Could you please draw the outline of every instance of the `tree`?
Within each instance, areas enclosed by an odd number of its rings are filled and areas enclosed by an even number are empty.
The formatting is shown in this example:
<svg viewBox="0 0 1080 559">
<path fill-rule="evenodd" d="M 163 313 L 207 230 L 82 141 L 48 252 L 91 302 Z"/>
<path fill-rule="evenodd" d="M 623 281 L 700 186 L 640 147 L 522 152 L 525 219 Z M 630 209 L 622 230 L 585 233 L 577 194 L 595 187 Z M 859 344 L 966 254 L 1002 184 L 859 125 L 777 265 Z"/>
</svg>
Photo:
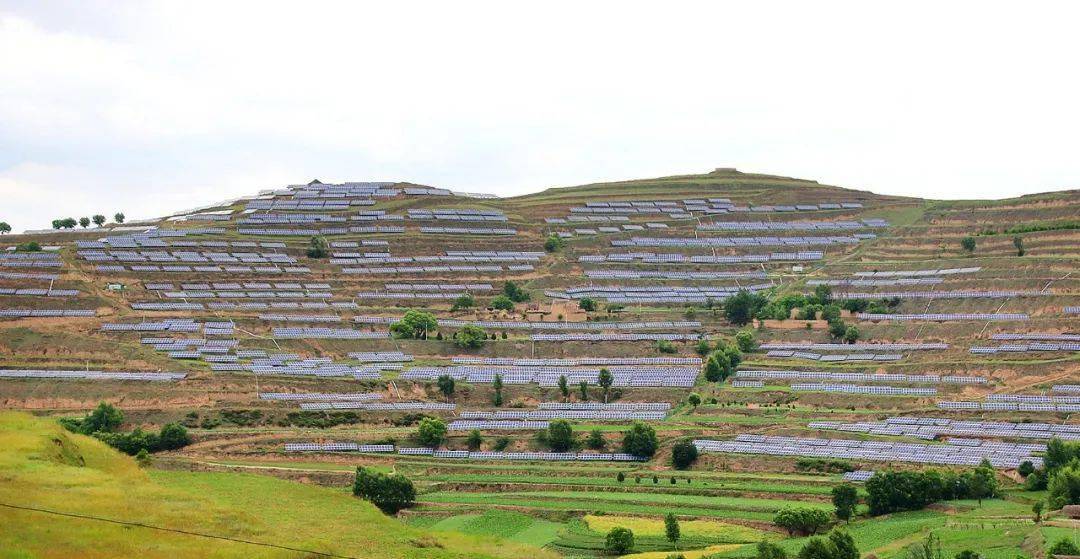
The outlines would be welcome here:
<svg viewBox="0 0 1080 559">
<path fill-rule="evenodd" d="M 27 241 L 29 242 L 20 243 L 16 245 L 15 252 L 40 252 L 42 249 L 39 243 L 35 241 Z"/>
<path fill-rule="evenodd" d="M 791 534 L 813 535 L 829 523 L 829 516 L 824 510 L 802 507 L 786 507 L 777 512 L 773 520 L 774 524 L 786 530 Z"/>
<path fill-rule="evenodd" d="M 86 217 L 83 217 L 79 218 L 79 225 L 83 228 L 88 228 L 91 222 L 90 218 Z"/>
<path fill-rule="evenodd" d="M 556 234 L 548 236 L 544 244 L 544 248 L 546 252 L 553 253 L 559 251 L 565 246 L 565 240 Z"/>
<path fill-rule="evenodd" d="M 906 559 L 945 559 L 941 550 L 940 539 L 932 532 L 922 541 L 906 548 Z"/>
<path fill-rule="evenodd" d="M 309 258 L 326 258 L 330 253 L 330 249 L 329 244 L 326 238 L 320 235 L 317 235 L 310 238 L 306 253 Z"/>
<path fill-rule="evenodd" d="M 496 374 L 493 380 L 493 387 L 494 391 L 493 404 L 497 407 L 503 404 L 502 390 L 503 386 L 503 382 L 501 374 Z"/>
<path fill-rule="evenodd" d="M 1043 510 L 1044 510 L 1044 502 L 1040 500 L 1035 502 L 1032 507 L 1032 511 L 1034 515 L 1034 522 L 1037 524 L 1041 523 Z"/>
<path fill-rule="evenodd" d="M 416 310 L 408 310 L 404 315 L 401 320 L 390 325 L 390 331 L 395 337 L 407 339 L 423 339 L 427 337 L 428 332 L 434 331 L 438 325 L 436 318 L 432 313 Z"/>
<path fill-rule="evenodd" d="M 1021 476 L 1025 478 L 1032 474 L 1035 470 L 1034 464 L 1030 461 L 1024 461 L 1018 466 L 1017 471 Z"/>
<path fill-rule="evenodd" d="M 1024 256 L 1026 252 L 1023 245 L 1023 239 L 1019 236 L 1014 236 L 1012 240 L 1015 247 L 1017 251 L 1017 256 Z"/>
<path fill-rule="evenodd" d="M 492 299 L 491 303 L 491 307 L 498 310 L 502 310 L 509 311 L 513 310 L 514 306 L 514 302 L 506 295 L 498 295 Z"/>
<path fill-rule="evenodd" d="M 487 334 L 484 329 L 479 326 L 472 324 L 467 324 L 459 331 L 455 340 L 455 344 L 459 347 L 469 349 L 477 349 L 483 346 L 487 338 Z"/>
<path fill-rule="evenodd" d="M 624 452 L 635 456 L 648 458 L 654 455 L 658 446 L 658 440 L 654 429 L 650 426 L 640 421 L 635 421 L 625 435 L 622 444 Z"/>
<path fill-rule="evenodd" d="M 592 312 L 596 310 L 598 306 L 597 303 L 593 298 L 585 297 L 580 299 L 578 304 L 579 308 L 587 312 Z"/>
<path fill-rule="evenodd" d="M 741 290 L 739 292 L 725 300 L 724 305 L 725 318 L 731 323 L 740 326 L 747 324 L 752 320 L 754 316 L 753 299 L 749 291 Z"/>
<path fill-rule="evenodd" d="M 620 527 L 615 527 L 608 532 L 605 539 L 605 550 L 608 554 L 615 555 L 622 555 L 626 554 L 634 548 L 634 537 L 632 531 L 626 528 Z"/>
<path fill-rule="evenodd" d="M 477 429 L 472 429 L 467 438 L 467 443 L 469 450 L 476 451 L 480 450 L 483 440 L 481 432 Z"/>
<path fill-rule="evenodd" d="M 588 383 L 585 379 L 579 382 L 579 395 L 582 401 L 588 401 Z"/>
<path fill-rule="evenodd" d="M 656 340 L 656 349 L 661 353 L 672 354 L 678 351 L 675 345 L 671 341 L 667 340 Z"/>
<path fill-rule="evenodd" d="M 606 445 L 606 440 L 604 439 L 603 432 L 599 429 L 593 429 L 590 434 L 587 440 L 587 446 L 594 450 L 602 450 Z"/>
<path fill-rule="evenodd" d="M 601 368 L 598 377 L 598 384 L 603 389 L 604 399 L 604 403 L 608 403 L 609 392 L 614 380 L 613 376 L 607 368 Z"/>
<path fill-rule="evenodd" d="M 122 212 L 118 212 L 114 214 L 114 219 L 115 223 L 119 224 L 123 224 L 125 220 L 125 216 Z"/>
<path fill-rule="evenodd" d="M 565 375 L 560 375 L 558 382 L 558 388 L 565 402 L 569 397 L 570 391 L 567 378 Z"/>
<path fill-rule="evenodd" d="M 858 500 L 857 490 L 854 485 L 848 483 L 834 486 L 832 490 L 832 502 L 835 508 L 835 513 L 838 519 L 848 521 L 853 516 Z"/>
<path fill-rule="evenodd" d="M 451 308 L 452 311 L 456 311 L 475 307 L 476 302 L 473 296 L 468 292 L 457 297 L 454 301 Z"/>
<path fill-rule="evenodd" d="M 445 439 L 447 428 L 445 422 L 437 418 L 423 418 L 419 424 L 417 432 L 417 439 L 423 446 L 435 448 L 439 446 Z"/>
<path fill-rule="evenodd" d="M 754 559 L 787 559 L 787 554 L 785 550 L 772 542 L 766 541 L 760 541 L 757 546 L 757 552 Z"/>
<path fill-rule="evenodd" d="M 976 242 L 974 237 L 968 236 L 961 239 L 961 246 L 963 250 L 969 253 L 973 253 L 976 248 Z"/>
<path fill-rule="evenodd" d="M 724 380 L 723 369 L 718 359 L 718 355 L 713 353 L 706 361 L 703 371 L 705 379 L 710 382 L 720 382 Z"/>
<path fill-rule="evenodd" d="M 619 483 L 623 483 L 625 480 L 625 476 L 624 472 L 620 471 L 617 475 L 616 478 Z"/>
<path fill-rule="evenodd" d="M 832 298 L 832 291 L 830 286 L 824 284 L 820 284 L 815 287 L 812 299 L 815 304 L 824 306 L 830 302 Z"/>
<path fill-rule="evenodd" d="M 91 218 L 94 224 L 99 227 L 103 226 L 106 221 L 106 217 L 101 214 L 96 214 Z"/>
<path fill-rule="evenodd" d="M 453 377 L 449 375 L 442 375 L 437 378 L 436 384 L 439 390 L 448 401 L 451 398 L 455 390 L 455 381 Z"/>
<path fill-rule="evenodd" d="M 1059 468 L 1050 474 L 1047 485 L 1048 493 L 1047 502 L 1051 510 L 1059 509 L 1067 505 L 1080 504 L 1080 463 L 1074 462 L 1067 466 Z"/>
<path fill-rule="evenodd" d="M 119 428 L 123 421 L 123 413 L 117 408 L 108 403 L 101 402 L 98 406 L 87 415 L 81 422 L 79 428 L 79 432 L 83 434 L 91 434 L 99 432 L 114 432 Z"/>
<path fill-rule="evenodd" d="M 681 536 L 681 532 L 678 520 L 674 514 L 669 512 L 665 517 L 665 536 L 667 540 L 671 542 L 676 549 L 678 549 L 677 543 Z"/>
<path fill-rule="evenodd" d="M 0 222 L 0 234 L 5 234 L 10 233 L 12 229 L 10 225 L 6 222 Z"/>
<path fill-rule="evenodd" d="M 746 353 L 752 352 L 756 349 L 756 345 L 753 332 L 749 330 L 741 330 L 736 333 L 735 338 L 736 345 L 741 352 Z"/>
<path fill-rule="evenodd" d="M 1062 537 L 1048 548 L 1048 554 L 1055 556 L 1059 555 L 1070 556 L 1080 555 L 1080 549 L 1069 537 Z"/>
<path fill-rule="evenodd" d="M 61 227 L 68 229 L 73 229 L 77 225 L 77 221 L 73 218 L 69 217 L 61 220 Z"/>
<path fill-rule="evenodd" d="M 711 352 L 711 347 L 708 341 L 704 339 L 698 341 L 695 345 L 694 351 L 703 358 Z"/>
<path fill-rule="evenodd" d="M 828 540 L 833 548 L 833 559 L 860 559 L 859 551 L 852 537 L 848 532 L 838 529 L 834 529 L 828 536 Z"/>
<path fill-rule="evenodd" d="M 503 294 L 510 298 L 513 301 L 517 303 L 528 301 L 530 297 L 529 293 L 520 288 L 514 281 L 505 281 L 503 288 Z"/>
<path fill-rule="evenodd" d="M 687 397 L 687 401 L 691 406 L 695 408 L 700 405 L 702 400 L 700 395 L 696 393 L 690 393 Z"/>
<path fill-rule="evenodd" d="M 843 337 L 844 341 L 848 343 L 855 343 L 860 337 L 860 332 L 856 325 L 851 325 L 846 328 Z"/>
<path fill-rule="evenodd" d="M 970 496 L 977 499 L 980 506 L 981 506 L 983 498 L 993 497 L 997 490 L 997 482 L 994 470 L 988 460 L 984 459 L 980 465 L 974 470 L 969 480 L 968 489 Z"/>
<path fill-rule="evenodd" d="M 416 495 L 414 486 L 410 480 L 401 474 L 386 474 L 363 467 L 358 467 L 353 486 L 353 494 L 370 502 L 387 514 L 393 514 L 414 504 Z"/>
<path fill-rule="evenodd" d="M 698 448 L 690 441 L 684 440 L 676 443 L 672 448 L 672 466 L 679 470 L 684 470 L 688 468 L 695 462 L 698 457 Z"/>
<path fill-rule="evenodd" d="M 570 422 L 564 419 L 555 419 L 550 422 L 548 427 L 547 436 L 548 443 L 554 452 L 567 452 L 572 448 L 574 441 L 574 436 Z"/>
<path fill-rule="evenodd" d="M 976 552 L 968 549 L 966 549 L 957 553 L 954 557 L 954 559 L 982 559 L 982 556 Z"/>
<path fill-rule="evenodd" d="M 135 459 L 138 465 L 143 468 L 149 467 L 152 463 L 152 459 L 146 448 L 141 448 L 135 456 Z"/>
<path fill-rule="evenodd" d="M 830 336 L 835 339 L 842 339 L 847 331 L 847 325 L 841 320 L 836 320 L 828 322 L 828 331 Z"/>
<path fill-rule="evenodd" d="M 797 556 L 800 559 L 834 559 L 835 549 L 830 542 L 822 538 L 811 538 L 800 550 Z"/>
<path fill-rule="evenodd" d="M 58 219 L 54 219 L 51 223 L 53 229 L 54 229 L 58 230 L 62 228 L 62 220 Z"/>
<path fill-rule="evenodd" d="M 170 423 L 163 426 L 158 437 L 158 450 L 171 450 L 184 447 L 191 443 L 191 439 L 185 427 L 177 423 Z"/>
</svg>

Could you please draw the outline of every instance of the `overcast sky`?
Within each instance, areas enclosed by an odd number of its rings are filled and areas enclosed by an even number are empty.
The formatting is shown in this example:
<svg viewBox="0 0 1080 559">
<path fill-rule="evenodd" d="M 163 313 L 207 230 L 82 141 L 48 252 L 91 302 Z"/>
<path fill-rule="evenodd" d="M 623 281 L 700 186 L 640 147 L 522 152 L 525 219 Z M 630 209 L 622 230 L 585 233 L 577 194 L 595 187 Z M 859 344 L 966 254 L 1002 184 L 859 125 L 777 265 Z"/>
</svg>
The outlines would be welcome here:
<svg viewBox="0 0 1080 559">
<path fill-rule="evenodd" d="M 719 166 L 806 178 L 883 193 L 945 198 L 994 198 L 1080 186 L 1080 79 L 1077 68 L 1080 10 L 1075 3 L 907 2 L 504 2 L 354 2 L 338 5 L 309 2 L 53 2 L 0 0 L 0 219 L 18 229 L 47 227 L 52 218 L 124 211 L 130 218 L 149 217 L 306 180 L 401 180 L 503 196 L 597 181 L 705 172 Z"/>
</svg>

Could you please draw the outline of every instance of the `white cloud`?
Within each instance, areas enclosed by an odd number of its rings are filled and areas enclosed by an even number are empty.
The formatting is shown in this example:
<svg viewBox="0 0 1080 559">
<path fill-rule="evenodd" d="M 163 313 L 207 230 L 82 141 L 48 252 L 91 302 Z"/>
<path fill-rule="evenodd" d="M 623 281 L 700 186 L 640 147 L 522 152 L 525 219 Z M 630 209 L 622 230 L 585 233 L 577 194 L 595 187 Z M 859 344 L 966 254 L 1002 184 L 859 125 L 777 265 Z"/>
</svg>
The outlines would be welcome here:
<svg viewBox="0 0 1080 559">
<path fill-rule="evenodd" d="M 0 217 L 20 228 L 41 226 L 59 215 L 92 213 L 78 204 L 111 197 L 132 216 L 157 214 L 306 179 L 397 179 L 507 195 L 590 181 L 706 171 L 718 165 L 808 178 L 880 192 L 938 197 L 996 197 L 1075 186 L 1080 172 L 1074 131 L 1080 127 L 1079 80 L 1070 70 L 1080 42 L 1070 27 L 1080 10 L 1069 3 L 1037 3 L 1020 10 L 984 3 L 907 3 L 902 10 L 866 2 L 656 3 L 555 1 L 531 6 L 492 2 L 397 2 L 300 5 L 289 3 L 81 3 L 62 7 L 32 3 L 0 10 L 0 181 L 13 196 L 0 209 Z M 24 190 L 52 195 L 47 205 Z"/>
</svg>

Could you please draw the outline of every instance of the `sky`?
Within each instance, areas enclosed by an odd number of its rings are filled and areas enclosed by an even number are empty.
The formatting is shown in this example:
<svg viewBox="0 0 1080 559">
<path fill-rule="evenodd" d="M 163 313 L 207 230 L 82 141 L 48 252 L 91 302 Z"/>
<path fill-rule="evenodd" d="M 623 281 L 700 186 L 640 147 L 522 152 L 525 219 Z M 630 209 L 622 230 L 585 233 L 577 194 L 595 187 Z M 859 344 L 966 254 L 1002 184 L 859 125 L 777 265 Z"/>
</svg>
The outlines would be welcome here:
<svg viewBox="0 0 1080 559">
<path fill-rule="evenodd" d="M 508 196 L 591 182 L 707 172 L 718 167 L 792 176 L 881 193 L 940 198 L 998 198 L 1080 186 L 1080 77 L 1075 58 L 1080 49 L 1080 4 L 1064 2 L 637 2 L 631 1 L 547 2 L 164 2 L 0 0 L 0 218 L 17 230 L 47 227 L 53 218 L 123 212 L 131 219 L 151 217 L 310 180 L 399 181 Z"/>
</svg>

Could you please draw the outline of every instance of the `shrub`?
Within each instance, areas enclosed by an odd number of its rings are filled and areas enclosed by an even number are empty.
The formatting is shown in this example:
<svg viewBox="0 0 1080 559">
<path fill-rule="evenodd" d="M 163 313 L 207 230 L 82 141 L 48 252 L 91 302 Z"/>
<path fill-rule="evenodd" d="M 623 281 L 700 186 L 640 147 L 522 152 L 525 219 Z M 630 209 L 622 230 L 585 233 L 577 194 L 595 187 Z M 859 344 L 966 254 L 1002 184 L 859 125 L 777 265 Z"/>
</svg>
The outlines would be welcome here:
<svg viewBox="0 0 1080 559">
<path fill-rule="evenodd" d="M 414 486 L 410 480 L 399 474 L 389 475 L 358 466 L 353 486 L 353 494 L 371 502 L 386 514 L 393 514 L 414 504 L 416 495 Z"/>
<path fill-rule="evenodd" d="M 656 343 L 656 348 L 658 352 L 668 354 L 672 354 L 677 353 L 677 347 L 671 341 L 667 340 L 658 340 Z"/>
<path fill-rule="evenodd" d="M 843 337 L 844 341 L 848 343 L 855 343 L 860 337 L 860 331 L 855 325 L 851 325 L 846 328 Z"/>
<path fill-rule="evenodd" d="M 455 299 L 450 310 L 455 311 L 475 307 L 476 303 L 475 298 L 471 294 L 465 293 Z"/>
<path fill-rule="evenodd" d="M 699 356 L 704 357 L 709 354 L 711 350 L 711 346 L 707 340 L 701 339 L 703 340 L 699 340 L 695 346 L 694 350 Z"/>
<path fill-rule="evenodd" d="M 306 253 L 309 258 L 325 258 L 329 256 L 330 250 L 329 243 L 325 237 L 319 235 L 311 237 Z"/>
<path fill-rule="evenodd" d="M 448 401 L 454 393 L 456 387 L 456 383 L 453 377 L 449 375 L 442 375 L 437 378 L 436 386 Z"/>
<path fill-rule="evenodd" d="M 1067 466 L 1062 467 L 1051 473 L 1047 482 L 1047 488 L 1049 492 L 1047 499 L 1048 504 L 1051 509 L 1059 509 L 1067 505 L 1080 504 L 1080 463 L 1073 463 Z"/>
<path fill-rule="evenodd" d="M 483 440 L 481 432 L 477 429 L 473 429 L 469 434 L 466 440 L 469 450 L 476 451 L 480 450 Z"/>
<path fill-rule="evenodd" d="M 744 353 L 748 353 L 753 352 L 757 348 L 754 337 L 754 333 L 749 330 L 741 330 L 736 333 L 735 338 L 736 345 L 739 350 Z"/>
<path fill-rule="evenodd" d="M 755 559 L 787 559 L 787 554 L 785 550 L 772 542 L 766 541 L 762 541 L 757 544 Z"/>
<path fill-rule="evenodd" d="M 504 282 L 503 293 L 514 302 L 518 303 L 530 300 L 530 296 L 529 293 L 520 288 L 515 282 L 511 281 Z"/>
<path fill-rule="evenodd" d="M 39 243 L 35 241 L 29 241 L 16 245 L 15 252 L 40 252 L 42 249 Z"/>
<path fill-rule="evenodd" d="M 1053 555 L 1080 555 L 1080 549 L 1069 537 L 1062 537 L 1048 548 L 1048 554 Z"/>
<path fill-rule="evenodd" d="M 579 300 L 579 308 L 587 312 L 592 312 L 596 310 L 598 305 L 595 300 L 591 298 L 586 297 Z"/>
<path fill-rule="evenodd" d="M 445 422 L 437 418 L 424 418 L 419 424 L 417 432 L 417 439 L 422 445 L 433 448 L 437 447 L 445 440 L 447 429 Z"/>
<path fill-rule="evenodd" d="M 690 393 L 687 398 L 687 403 L 696 408 L 700 405 L 702 401 L 700 395 L 696 393 Z"/>
<path fill-rule="evenodd" d="M 622 555 L 626 554 L 632 550 L 634 546 L 634 537 L 632 531 L 626 528 L 620 527 L 615 527 L 610 530 L 606 536 L 605 541 L 605 550 L 608 554 L 615 555 Z"/>
<path fill-rule="evenodd" d="M 976 249 L 976 242 L 974 237 L 968 236 L 961 239 L 961 246 L 964 251 L 971 253 Z"/>
<path fill-rule="evenodd" d="M 545 241 L 544 246 L 545 251 L 551 253 L 556 252 L 562 249 L 565 245 L 565 240 L 557 235 L 553 234 L 548 237 Z"/>
<path fill-rule="evenodd" d="M 491 307 L 498 310 L 502 310 L 509 311 L 513 310 L 514 306 L 514 302 L 506 295 L 498 295 L 492 299 L 491 303 Z"/>
<path fill-rule="evenodd" d="M 511 441 L 510 437 L 504 436 L 497 438 L 492 448 L 496 451 L 502 451 L 506 449 L 510 445 Z"/>
<path fill-rule="evenodd" d="M 484 346 L 487 335 L 482 327 L 472 324 L 467 324 L 458 332 L 454 343 L 459 347 L 469 349 L 477 349 Z"/>
<path fill-rule="evenodd" d="M 603 436 L 603 432 L 599 429 L 593 429 L 590 434 L 587 440 L 587 446 L 592 449 L 597 450 L 601 450 L 606 447 L 606 442 Z"/>
<path fill-rule="evenodd" d="M 574 435 L 570 422 L 564 419 L 555 419 L 550 422 L 547 431 L 547 441 L 549 445 L 554 452 L 567 452 L 572 448 L 574 441 Z"/>
</svg>

